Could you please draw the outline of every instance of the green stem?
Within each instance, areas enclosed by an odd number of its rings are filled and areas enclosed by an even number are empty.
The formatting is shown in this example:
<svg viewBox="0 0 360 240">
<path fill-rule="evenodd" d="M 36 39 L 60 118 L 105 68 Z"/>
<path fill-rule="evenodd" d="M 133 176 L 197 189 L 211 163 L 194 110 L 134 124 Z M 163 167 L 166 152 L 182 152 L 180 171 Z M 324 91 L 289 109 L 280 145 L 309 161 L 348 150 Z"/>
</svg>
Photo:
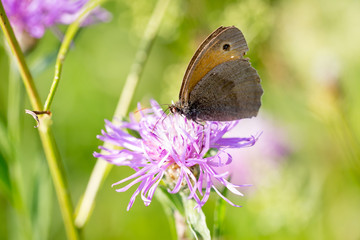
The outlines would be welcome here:
<svg viewBox="0 0 360 240">
<path fill-rule="evenodd" d="M 164 15 L 170 0 L 158 0 L 157 4 L 147 25 L 145 32 L 138 49 L 134 62 L 128 75 L 114 114 L 113 121 L 119 119 L 127 113 L 136 88 L 153 44 Z M 102 159 L 98 159 L 90 177 L 87 187 L 83 196 L 77 207 L 75 223 L 78 228 L 83 228 L 87 221 L 91 213 L 98 190 L 110 171 L 112 166 Z M 104 147 L 110 148 L 113 147 L 106 143 L 105 142 Z"/>
<path fill-rule="evenodd" d="M 32 110 L 38 110 L 38 111 L 42 110 L 41 101 L 30 72 L 25 60 L 24 56 L 16 39 L 12 28 L 10 24 L 4 9 L 1 0 L 0 3 L 0 24 L 4 34 L 12 53 L 16 60 L 19 66 L 19 70 L 23 80 L 28 95 L 30 99 L 31 104 L 34 109 Z"/>
<path fill-rule="evenodd" d="M 73 39 L 78 31 L 82 22 L 91 11 L 98 6 L 104 1 L 102 0 L 94 0 L 87 3 L 83 8 L 83 10 L 80 15 L 68 28 L 65 35 L 58 53 L 55 65 L 55 71 L 53 81 L 48 95 L 44 107 L 44 111 L 49 111 L 60 80 L 63 64 L 64 61 Z"/>
<path fill-rule="evenodd" d="M 68 239 L 78 239 L 78 233 L 74 223 L 72 213 L 73 211 L 66 181 L 65 180 L 65 175 L 63 169 L 62 163 L 59 156 L 56 144 L 52 135 L 51 129 L 49 127 L 50 119 L 46 119 L 49 121 L 43 121 L 47 116 L 39 118 L 42 123 L 39 132 L 52 177 L 55 187 L 67 234 Z M 0 0 L 0 24 L 12 52 L 18 64 L 19 69 L 33 109 L 36 110 L 42 110 L 41 102 L 37 92 L 30 72 L 27 65 L 23 54 L 15 37 L 13 30 L 10 25 L 2 4 Z"/>
<path fill-rule="evenodd" d="M 44 115 L 39 118 L 40 120 L 39 132 L 40 136 L 43 146 L 50 171 L 53 180 L 63 219 L 68 239 L 72 239 L 74 240 L 79 239 L 79 233 L 74 224 L 73 209 L 68 185 L 65 179 L 65 175 L 64 168 L 61 162 L 60 157 L 53 134 L 49 125 L 51 124 L 51 119 L 49 115 Z"/>
</svg>

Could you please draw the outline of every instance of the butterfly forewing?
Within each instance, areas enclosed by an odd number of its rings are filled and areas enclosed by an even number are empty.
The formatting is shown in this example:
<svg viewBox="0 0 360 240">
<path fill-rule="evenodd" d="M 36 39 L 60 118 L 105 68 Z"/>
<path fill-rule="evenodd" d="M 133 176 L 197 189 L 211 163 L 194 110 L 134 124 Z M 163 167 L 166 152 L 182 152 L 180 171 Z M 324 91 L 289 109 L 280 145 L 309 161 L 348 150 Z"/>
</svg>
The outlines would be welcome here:
<svg viewBox="0 0 360 240">
<path fill-rule="evenodd" d="M 220 27 L 211 34 L 200 46 L 191 60 L 184 76 L 180 92 L 179 97 L 181 103 L 188 103 L 190 93 L 200 80 L 211 70 L 218 65 L 224 62 L 237 59 L 241 59 L 248 49 L 248 47 L 243 35 L 240 30 L 235 27 Z"/>
</svg>

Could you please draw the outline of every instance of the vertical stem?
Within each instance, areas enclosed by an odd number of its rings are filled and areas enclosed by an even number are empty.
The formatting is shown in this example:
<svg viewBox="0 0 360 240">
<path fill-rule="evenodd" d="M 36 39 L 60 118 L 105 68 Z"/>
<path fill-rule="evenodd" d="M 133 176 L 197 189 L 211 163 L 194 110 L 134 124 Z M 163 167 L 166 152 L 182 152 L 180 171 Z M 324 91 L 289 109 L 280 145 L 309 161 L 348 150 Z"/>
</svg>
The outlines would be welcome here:
<svg viewBox="0 0 360 240">
<path fill-rule="evenodd" d="M 79 239 L 79 234 L 74 224 L 73 208 L 69 191 L 68 185 L 65 178 L 64 168 L 61 162 L 59 153 L 54 139 L 53 134 L 49 126 L 51 119 L 47 114 L 38 119 L 40 119 L 39 133 L 43 146 L 48 164 L 55 188 L 61 211 L 68 239 L 72 239 L 74 240 Z"/>
<path fill-rule="evenodd" d="M 50 119 L 46 119 L 46 116 L 39 119 L 43 125 L 39 128 L 39 132 L 53 181 L 56 191 L 68 239 L 78 239 L 78 233 L 74 223 L 72 213 L 73 211 L 63 168 L 62 163 L 59 156 L 57 147 L 55 142 L 49 125 L 50 123 Z M 42 110 L 41 102 L 33 81 L 32 77 L 27 65 L 23 54 L 16 39 L 7 17 L 1 1 L 0 2 L 0 24 L 12 52 L 18 64 L 19 69 L 33 109 L 36 110 Z M 49 121 L 43 121 L 45 119 Z"/>
<path fill-rule="evenodd" d="M 23 54 L 17 41 L 14 34 L 13 30 L 10 25 L 9 21 L 7 17 L 1 1 L 0 2 L 0 24 L 6 39 L 14 57 L 19 66 L 19 70 L 23 80 L 28 95 L 30 99 L 31 104 L 34 110 L 42 110 L 40 98 L 31 75 Z"/>
<path fill-rule="evenodd" d="M 143 37 L 140 44 L 134 61 L 119 100 L 114 115 L 114 120 L 123 116 L 127 113 L 136 88 L 148 57 L 150 51 L 153 44 L 164 15 L 170 0 L 158 0 L 157 4 L 148 23 Z M 78 228 L 82 228 L 87 221 L 91 213 L 97 193 L 102 183 L 110 171 L 113 166 L 101 159 L 98 159 L 92 172 L 86 189 L 83 197 L 77 207 L 75 223 Z M 104 146 L 108 148 L 112 147 L 105 143 Z"/>
</svg>

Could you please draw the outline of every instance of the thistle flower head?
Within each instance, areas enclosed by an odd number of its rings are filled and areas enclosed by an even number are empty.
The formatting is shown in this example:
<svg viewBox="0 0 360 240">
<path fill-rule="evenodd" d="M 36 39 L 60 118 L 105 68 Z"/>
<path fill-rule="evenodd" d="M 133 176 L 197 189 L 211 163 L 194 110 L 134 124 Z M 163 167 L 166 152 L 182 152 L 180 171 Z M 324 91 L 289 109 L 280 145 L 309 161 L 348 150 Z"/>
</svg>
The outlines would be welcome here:
<svg viewBox="0 0 360 240">
<path fill-rule="evenodd" d="M 35 38 L 41 38 L 44 34 L 45 30 L 57 24 L 71 24 L 80 14 L 79 10 L 89 1 L 87 0 L 2 0 L 6 13 L 13 27 L 15 28 L 17 35 L 25 33 Z M 86 25 L 101 21 L 106 21 L 110 19 L 110 13 L 100 8 L 96 8 L 85 20 L 83 25 Z"/>
<path fill-rule="evenodd" d="M 115 191 L 123 192 L 139 182 L 139 185 L 132 196 L 127 209 L 131 208 L 139 193 L 146 206 L 150 204 L 155 191 L 161 181 L 165 182 L 169 192 L 174 194 L 184 190 L 188 191 L 189 199 L 195 199 L 198 208 L 202 207 L 208 199 L 212 189 L 233 206 L 238 206 L 223 196 L 215 186 L 216 181 L 236 195 L 243 195 L 236 188 L 242 186 L 230 183 L 227 179 L 227 173 L 217 174 L 216 168 L 231 164 L 232 158 L 225 150 L 229 148 L 239 148 L 253 146 L 257 137 L 235 138 L 223 138 L 224 134 L 234 127 L 239 121 L 227 122 L 207 122 L 201 125 L 189 120 L 178 114 L 174 114 L 164 117 L 164 112 L 156 102 L 151 101 L 152 108 L 145 110 L 139 110 L 141 117 L 140 121 L 135 120 L 134 115 L 130 115 L 130 121 L 115 125 L 106 120 L 106 131 L 97 137 L 103 141 L 122 148 L 116 150 L 100 146 L 102 153 L 94 153 L 95 157 L 104 159 L 113 164 L 121 166 L 129 166 L 135 170 L 134 174 L 112 185 L 114 186 L 123 185 Z"/>
</svg>

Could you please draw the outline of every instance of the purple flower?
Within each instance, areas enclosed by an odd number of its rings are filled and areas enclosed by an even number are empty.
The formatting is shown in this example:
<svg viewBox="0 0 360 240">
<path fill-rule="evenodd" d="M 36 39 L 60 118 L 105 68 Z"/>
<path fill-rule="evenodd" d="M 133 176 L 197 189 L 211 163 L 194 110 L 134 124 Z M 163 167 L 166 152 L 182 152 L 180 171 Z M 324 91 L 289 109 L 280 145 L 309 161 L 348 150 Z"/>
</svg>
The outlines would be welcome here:
<svg viewBox="0 0 360 240">
<path fill-rule="evenodd" d="M 214 189 L 222 198 L 232 205 L 239 207 L 223 196 L 215 186 L 216 182 L 221 184 L 237 195 L 244 195 L 235 188 L 246 185 L 237 185 L 230 183 L 227 179 L 227 173 L 218 174 L 216 169 L 231 163 L 232 157 L 225 150 L 229 148 L 242 148 L 254 145 L 258 138 L 252 136 L 247 138 L 223 138 L 224 134 L 234 127 L 239 121 L 227 122 L 207 122 L 201 125 L 189 120 L 178 114 L 165 115 L 157 102 L 151 101 L 152 109 L 142 110 L 139 104 L 139 110 L 141 117 L 139 121 L 135 120 L 134 115 L 130 115 L 130 122 L 123 122 L 118 126 L 106 121 L 106 131 L 97 137 L 103 141 L 119 147 L 117 150 L 101 147 L 103 153 L 94 153 L 95 157 L 104 159 L 113 164 L 121 166 L 131 166 L 136 172 L 132 175 L 112 185 L 114 186 L 130 181 L 128 184 L 115 191 L 124 192 L 134 185 L 140 183 L 130 200 L 127 210 L 131 208 L 137 196 L 141 193 L 141 197 L 147 207 L 150 204 L 155 191 L 162 179 L 170 191 L 173 195 L 181 190 L 189 189 L 189 199 L 194 199 L 197 203 L 197 208 L 201 208 L 209 198 L 210 190 Z"/>
<path fill-rule="evenodd" d="M 80 14 L 79 10 L 86 4 L 88 0 L 2 0 L 6 13 L 12 25 L 15 29 L 17 35 L 25 33 L 35 38 L 41 38 L 44 34 L 45 30 L 57 24 L 71 24 Z M 100 21 L 106 21 L 110 19 L 111 15 L 106 11 L 100 8 L 97 8 L 88 16 L 83 25 L 91 24 Z"/>
<path fill-rule="evenodd" d="M 246 135 L 252 132 L 256 132 L 257 128 L 262 130 L 261 137 L 255 146 L 245 151 L 244 149 L 229 149 L 228 152 L 234 156 L 232 166 L 225 166 L 217 171 L 220 173 L 228 172 L 233 183 L 245 183 L 250 182 L 254 185 L 263 188 L 264 185 L 269 183 L 271 176 L 277 176 L 282 163 L 284 163 L 293 151 L 293 147 L 289 138 L 285 127 L 279 123 L 281 121 L 270 118 L 269 116 L 262 113 L 258 115 L 256 119 L 245 119 L 228 133 L 228 136 Z M 250 192 L 253 192 L 255 188 L 251 188 Z"/>
</svg>

